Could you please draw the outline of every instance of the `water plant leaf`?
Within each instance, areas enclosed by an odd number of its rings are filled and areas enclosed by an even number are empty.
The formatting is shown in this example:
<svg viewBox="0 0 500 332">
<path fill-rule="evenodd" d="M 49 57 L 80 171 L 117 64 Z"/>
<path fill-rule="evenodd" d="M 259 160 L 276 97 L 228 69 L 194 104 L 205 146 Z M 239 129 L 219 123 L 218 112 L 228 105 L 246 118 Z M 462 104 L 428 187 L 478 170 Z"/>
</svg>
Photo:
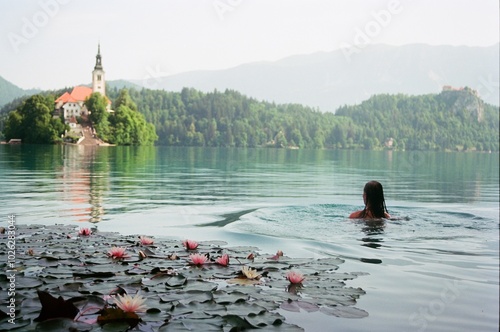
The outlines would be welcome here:
<svg viewBox="0 0 500 332">
<path fill-rule="evenodd" d="M 65 300 L 62 297 L 56 298 L 44 291 L 36 290 L 41 303 L 42 307 L 41 311 L 39 315 L 34 321 L 43 321 L 54 318 L 68 318 L 73 319 L 78 314 L 79 310 L 75 307 L 73 303 Z"/>
<path fill-rule="evenodd" d="M 368 312 L 358 308 L 349 306 L 338 306 L 336 307 L 322 307 L 321 306 L 320 311 L 325 314 L 344 318 L 363 318 L 369 316 Z"/>
<path fill-rule="evenodd" d="M 36 331 L 44 332 L 61 331 L 81 331 L 83 332 L 90 331 L 94 328 L 92 326 L 81 322 L 76 322 L 71 319 L 67 318 L 56 318 L 41 322 L 37 324 Z"/>
<path fill-rule="evenodd" d="M 39 275 L 45 268 L 46 267 L 38 266 L 33 266 L 26 268 L 23 272 L 25 277 L 35 277 Z"/>
<path fill-rule="evenodd" d="M 189 291 L 164 294 L 159 294 L 160 299 L 164 302 L 178 301 L 181 303 L 188 303 L 194 301 L 202 303 L 208 301 L 213 301 L 213 296 L 211 292 L 207 291 L 189 290 Z"/>
<path fill-rule="evenodd" d="M 225 322 L 221 317 L 213 317 L 208 319 L 193 319 L 189 318 L 174 320 L 170 321 L 169 323 L 159 328 L 157 332 L 168 332 L 172 331 L 177 332 L 182 332 L 187 331 L 191 332 L 195 331 L 212 332 L 220 332 Z"/>
<path fill-rule="evenodd" d="M 262 283 L 260 280 L 253 279 L 249 279 L 245 277 L 238 277 L 236 278 L 228 279 L 226 282 L 229 284 L 248 285 L 258 285 Z"/>
<path fill-rule="evenodd" d="M 43 283 L 42 281 L 36 278 L 19 277 L 17 278 L 16 279 L 16 289 L 31 289 L 36 288 L 42 285 Z"/>
<path fill-rule="evenodd" d="M 15 323 L 16 324 L 9 323 L 8 320 L 4 320 L 4 321 L 0 323 L 0 331 L 7 331 L 14 330 L 21 331 L 31 325 L 31 320 L 24 317 L 22 318 L 16 318 Z"/>
<path fill-rule="evenodd" d="M 101 313 L 101 315 L 97 317 L 97 322 L 101 325 L 112 323 L 116 323 L 125 322 L 131 327 L 135 327 L 140 321 L 140 319 L 136 313 L 130 312 L 124 312 L 123 310 L 116 308 L 105 308 Z"/>
<path fill-rule="evenodd" d="M 280 306 L 281 309 L 292 312 L 300 312 L 300 308 L 297 303 L 297 301 L 288 300 L 288 301 L 282 303 Z"/>
<path fill-rule="evenodd" d="M 253 303 L 249 304 L 244 302 L 233 303 L 235 304 L 226 307 L 228 314 L 232 314 L 244 317 L 246 316 L 253 315 L 258 315 L 264 312 L 266 312 L 266 309 L 258 305 Z"/>
<path fill-rule="evenodd" d="M 284 317 L 276 313 L 272 313 L 265 311 L 257 315 L 250 315 L 246 317 L 245 318 L 245 319 L 252 327 L 257 328 L 261 328 L 266 326 L 277 325 L 281 325 L 285 319 Z"/>
<path fill-rule="evenodd" d="M 102 297 L 93 295 L 89 295 L 85 296 L 77 297 L 69 299 L 81 312 L 85 312 L 87 314 L 93 314 L 97 313 L 106 305 L 106 301 Z"/>
<path fill-rule="evenodd" d="M 300 300 L 296 301 L 295 301 L 300 308 L 308 312 L 314 312 L 319 310 L 319 307 L 315 304 L 307 301 L 303 301 Z"/>
<path fill-rule="evenodd" d="M 73 277 L 78 278 L 110 278 L 116 275 L 115 274 L 114 272 L 96 272 L 88 271 L 86 272 L 77 272 L 73 273 Z"/>
<path fill-rule="evenodd" d="M 165 282 L 166 286 L 172 288 L 177 288 L 182 286 L 187 283 L 187 278 L 184 276 L 180 274 L 179 275 L 175 275 L 168 278 Z"/>
<path fill-rule="evenodd" d="M 244 330 L 256 328 L 256 327 L 252 325 L 247 321 L 243 318 L 237 315 L 226 315 L 222 317 L 226 323 L 234 327 L 230 330 L 233 331 L 244 331 Z"/>
<path fill-rule="evenodd" d="M 28 332 L 37 330 L 39 323 L 33 321 L 47 311 L 37 298 L 33 299 L 33 291 L 38 289 L 63 298 L 80 310 L 80 315 L 76 315 L 76 322 L 86 323 L 85 327 L 65 326 L 72 321 L 69 317 L 52 317 L 55 325 L 45 324 L 39 328 L 55 326 L 55 330 L 71 330 L 114 331 L 119 330 L 150 331 L 240 331 L 244 329 L 256 328 L 266 331 L 302 331 L 300 327 L 286 323 L 276 310 L 280 309 L 303 313 L 318 311 L 330 316 L 357 318 L 367 317 L 368 313 L 353 307 L 359 297 L 365 293 L 362 289 L 346 287 L 345 281 L 367 274 L 362 272 L 336 273 L 337 269 L 342 260 L 332 255 L 320 259 L 281 257 L 277 260 L 268 260 L 269 254 L 260 254 L 257 247 L 222 247 L 222 242 L 201 242 L 196 252 L 213 258 L 201 267 L 190 266 L 189 252 L 183 248 L 180 241 L 155 239 L 155 245 L 147 248 L 138 244 L 136 236 L 123 236 L 117 233 L 106 233 L 94 232 L 91 237 L 66 239 L 66 234 L 76 234 L 78 230 L 59 225 L 41 227 L 35 230 L 20 224 L 18 235 L 19 261 L 19 271 L 27 271 L 16 276 L 17 323 L 26 322 L 31 326 L 21 329 Z M 111 306 L 112 300 L 106 300 L 107 296 L 117 294 L 138 294 L 145 296 L 145 304 L 148 310 L 139 316 L 130 317 Z M 111 260 L 102 248 L 127 247 L 134 258 L 128 260 Z M 285 277 L 289 270 L 300 270 L 306 277 L 304 285 L 292 287 Z M 257 270 L 263 276 L 258 280 L 242 278 L 241 271 L 242 265 Z M 231 258 L 230 266 L 218 266 L 212 259 L 227 253 Z M 139 263 L 134 261 L 139 249 L 148 253 Z M 5 323 L 5 317 L 0 326 L 0 330 L 8 330 Z M 0 281 L 7 281 L 6 276 L 0 273 Z M 7 300 L 5 292 L 0 295 L 0 300 Z M 6 263 L 0 263 L 0 268 L 6 268 Z M 132 327 L 125 319 L 131 319 Z M 34 255 L 26 253 L 31 249 Z M 100 316 L 100 326 L 96 326 Z"/>
<path fill-rule="evenodd" d="M 249 299 L 249 295 L 238 291 L 236 291 L 229 293 L 221 291 L 217 291 L 212 294 L 216 303 L 223 304 L 229 304 L 241 302 L 244 302 Z"/>
</svg>

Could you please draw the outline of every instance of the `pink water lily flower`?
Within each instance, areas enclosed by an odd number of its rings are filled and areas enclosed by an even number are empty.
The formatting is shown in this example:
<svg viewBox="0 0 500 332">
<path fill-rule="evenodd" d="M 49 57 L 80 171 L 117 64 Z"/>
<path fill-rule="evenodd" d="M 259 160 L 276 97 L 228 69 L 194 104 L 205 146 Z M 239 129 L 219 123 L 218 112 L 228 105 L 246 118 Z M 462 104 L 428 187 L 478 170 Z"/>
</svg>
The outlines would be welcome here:
<svg viewBox="0 0 500 332">
<path fill-rule="evenodd" d="M 197 265 L 202 265 L 206 263 L 208 259 L 205 255 L 199 254 L 192 254 L 189 256 L 192 262 L 192 264 Z"/>
<path fill-rule="evenodd" d="M 229 264 L 229 258 L 228 254 L 225 254 L 220 257 L 219 257 L 215 260 L 217 264 L 221 265 L 222 266 L 228 266 Z"/>
<path fill-rule="evenodd" d="M 277 260 L 275 261 L 279 260 L 279 258 L 283 256 L 283 252 L 280 250 L 279 249 L 275 255 L 268 258 L 268 259 Z"/>
<path fill-rule="evenodd" d="M 151 245 L 155 242 L 154 241 L 152 238 L 144 236 L 140 236 L 140 243 L 143 245 Z"/>
<path fill-rule="evenodd" d="M 133 297 L 129 295 L 125 294 L 126 295 L 117 295 L 115 299 L 115 304 L 121 309 L 125 312 L 129 313 L 144 312 L 146 311 L 146 307 L 144 303 L 146 299 L 141 296 L 142 295 L 137 294 Z"/>
<path fill-rule="evenodd" d="M 193 250 L 197 248 L 199 244 L 195 241 L 186 239 L 183 243 L 184 247 L 188 250 Z"/>
<path fill-rule="evenodd" d="M 290 283 L 294 284 L 298 284 L 302 283 L 305 279 L 305 277 L 300 273 L 295 271 L 291 271 L 287 273 L 286 278 Z"/>
<path fill-rule="evenodd" d="M 125 258 L 130 257 L 129 255 L 125 253 L 126 249 L 127 248 L 121 247 L 112 247 L 108 252 L 108 254 L 111 258 L 116 259 L 121 259 Z"/>
<path fill-rule="evenodd" d="M 90 228 L 81 228 L 79 231 L 79 235 L 84 236 L 89 236 L 93 233 L 92 232 Z"/>
</svg>

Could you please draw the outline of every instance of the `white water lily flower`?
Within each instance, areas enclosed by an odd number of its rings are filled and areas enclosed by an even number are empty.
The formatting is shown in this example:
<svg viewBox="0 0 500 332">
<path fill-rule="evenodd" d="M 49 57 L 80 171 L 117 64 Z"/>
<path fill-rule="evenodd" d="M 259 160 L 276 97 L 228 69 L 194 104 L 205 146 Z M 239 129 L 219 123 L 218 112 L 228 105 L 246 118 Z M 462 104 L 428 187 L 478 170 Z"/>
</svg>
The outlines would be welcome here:
<svg viewBox="0 0 500 332">
<path fill-rule="evenodd" d="M 259 279 L 261 275 L 257 273 L 257 271 L 246 266 L 243 266 L 241 269 L 242 273 L 244 274 L 247 279 Z"/>
</svg>

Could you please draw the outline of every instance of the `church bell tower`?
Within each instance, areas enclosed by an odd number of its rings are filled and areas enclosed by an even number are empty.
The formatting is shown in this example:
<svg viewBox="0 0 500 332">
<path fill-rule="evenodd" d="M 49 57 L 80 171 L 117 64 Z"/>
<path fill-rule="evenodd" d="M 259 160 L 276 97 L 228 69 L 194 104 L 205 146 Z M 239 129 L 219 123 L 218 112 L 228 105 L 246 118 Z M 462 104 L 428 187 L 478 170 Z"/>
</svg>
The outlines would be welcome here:
<svg viewBox="0 0 500 332">
<path fill-rule="evenodd" d="M 92 73 L 92 88 L 93 92 L 98 92 L 103 96 L 105 96 L 105 73 L 102 66 L 102 60 L 100 52 L 100 42 L 98 45 L 98 52 L 96 56 L 96 63 L 94 69 Z"/>
</svg>

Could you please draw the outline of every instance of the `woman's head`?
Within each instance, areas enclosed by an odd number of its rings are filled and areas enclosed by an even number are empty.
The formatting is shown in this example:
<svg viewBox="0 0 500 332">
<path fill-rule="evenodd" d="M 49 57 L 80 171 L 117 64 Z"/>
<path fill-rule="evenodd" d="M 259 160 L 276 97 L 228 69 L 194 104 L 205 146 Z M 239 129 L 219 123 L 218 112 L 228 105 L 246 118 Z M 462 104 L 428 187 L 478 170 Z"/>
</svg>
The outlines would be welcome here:
<svg viewBox="0 0 500 332">
<path fill-rule="evenodd" d="M 366 213 L 370 212 L 373 217 L 379 218 L 383 218 L 387 210 L 385 203 L 384 195 L 382 186 L 379 182 L 375 181 L 371 181 L 365 184 L 363 196 L 365 204 L 365 208 L 364 212 Z"/>
</svg>

